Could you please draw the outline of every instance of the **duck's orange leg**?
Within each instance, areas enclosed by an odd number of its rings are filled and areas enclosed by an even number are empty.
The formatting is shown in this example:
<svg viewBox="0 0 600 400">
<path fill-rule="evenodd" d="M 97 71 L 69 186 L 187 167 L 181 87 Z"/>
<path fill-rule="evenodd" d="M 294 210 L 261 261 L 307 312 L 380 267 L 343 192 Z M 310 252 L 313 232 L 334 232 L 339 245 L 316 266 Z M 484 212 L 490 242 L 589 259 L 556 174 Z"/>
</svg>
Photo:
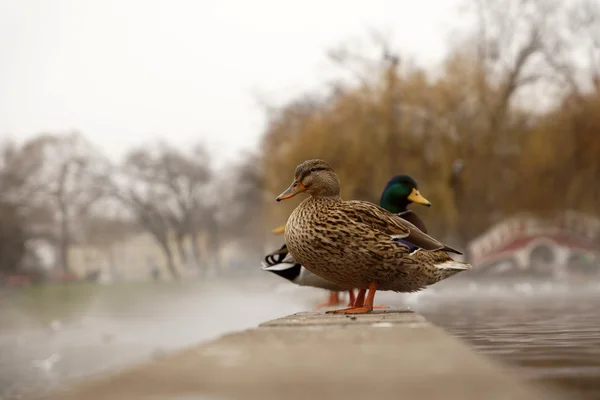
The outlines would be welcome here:
<svg viewBox="0 0 600 400">
<path fill-rule="evenodd" d="M 349 295 L 349 302 L 348 307 L 353 307 L 356 299 L 353 289 L 351 289 L 348 291 Z"/>
<path fill-rule="evenodd" d="M 362 289 L 358 291 L 358 296 L 354 302 L 353 306 L 356 307 L 361 307 L 364 305 L 365 301 L 365 295 L 368 291 L 366 289 Z M 373 310 L 383 310 L 387 308 L 391 308 L 388 306 L 373 306 Z"/>
<path fill-rule="evenodd" d="M 373 309 L 373 303 L 377 285 L 374 281 L 369 284 L 369 291 L 367 296 L 363 304 L 359 306 L 359 300 L 364 299 L 364 294 L 365 290 L 363 289 L 360 291 L 355 302 L 355 306 L 350 308 L 329 311 L 326 313 L 332 313 L 355 314 L 361 314 L 370 313 Z M 362 296 L 360 295 L 362 291 Z"/>
<path fill-rule="evenodd" d="M 364 305 L 364 301 L 366 292 L 366 289 L 361 289 L 353 305 L 353 307 L 360 307 Z M 390 307 L 388 306 L 383 306 L 375 305 L 374 304 L 373 309 L 386 309 Z"/>
<path fill-rule="evenodd" d="M 336 313 L 340 313 L 353 309 L 359 305 L 362 306 L 363 304 L 366 292 L 366 289 L 359 289 L 358 293 L 354 300 L 353 304 L 349 307 L 344 309 L 328 311 L 325 313 L 331 313 L 335 312 Z"/>
<path fill-rule="evenodd" d="M 356 297 L 355 301 L 351 308 L 355 307 L 359 307 L 363 305 L 366 293 L 366 289 L 359 289 L 358 294 Z"/>
<path fill-rule="evenodd" d="M 314 310 L 318 310 L 323 307 L 339 305 L 340 304 L 339 293 L 335 291 L 330 291 L 330 294 L 328 300 L 318 305 Z"/>
</svg>

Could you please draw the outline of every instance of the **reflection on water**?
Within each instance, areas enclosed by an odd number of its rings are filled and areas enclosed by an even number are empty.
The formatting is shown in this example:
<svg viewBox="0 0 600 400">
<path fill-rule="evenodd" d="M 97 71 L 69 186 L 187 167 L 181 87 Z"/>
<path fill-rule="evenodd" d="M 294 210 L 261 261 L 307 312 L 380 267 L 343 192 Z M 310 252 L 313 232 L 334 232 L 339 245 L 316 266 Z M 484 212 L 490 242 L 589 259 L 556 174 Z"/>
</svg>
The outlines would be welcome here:
<svg viewBox="0 0 600 400">
<path fill-rule="evenodd" d="M 225 332 L 255 326 L 262 321 L 309 309 L 322 299 L 324 292 L 314 289 L 297 287 L 269 276 L 257 281 L 236 281 L 205 284 L 137 284 L 110 286 L 75 285 L 41 288 L 25 291 L 0 292 L 0 399 L 14 399 L 29 391 L 39 391 L 78 377 L 121 368 L 216 336 Z M 600 397 L 600 285 L 573 288 L 565 285 L 543 284 L 533 286 L 527 283 L 486 285 L 450 281 L 411 296 L 386 292 L 378 295 L 378 303 L 408 306 L 497 360 L 519 368 L 522 375 L 534 381 L 559 385 L 573 396 L 580 394 L 589 399 Z"/>
</svg>

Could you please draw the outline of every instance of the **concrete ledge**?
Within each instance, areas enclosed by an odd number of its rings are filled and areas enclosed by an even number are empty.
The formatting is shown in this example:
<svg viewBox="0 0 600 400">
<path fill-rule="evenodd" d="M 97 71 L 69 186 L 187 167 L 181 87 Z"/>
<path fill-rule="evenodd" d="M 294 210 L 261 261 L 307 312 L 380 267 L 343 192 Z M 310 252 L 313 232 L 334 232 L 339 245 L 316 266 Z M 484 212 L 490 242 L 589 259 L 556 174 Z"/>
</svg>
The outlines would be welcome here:
<svg viewBox="0 0 600 400">
<path fill-rule="evenodd" d="M 120 374 L 83 382 L 71 388 L 40 397 L 53 400 L 148 399 L 197 400 L 228 399 L 368 399 L 521 400 L 552 399 L 549 394 L 520 382 L 513 376 L 472 351 L 468 346 L 427 322 L 422 316 L 404 310 L 391 309 L 353 317 L 312 313 L 301 313 L 263 323 L 258 328 L 226 335 L 216 340 L 148 364 L 141 365 Z"/>
</svg>

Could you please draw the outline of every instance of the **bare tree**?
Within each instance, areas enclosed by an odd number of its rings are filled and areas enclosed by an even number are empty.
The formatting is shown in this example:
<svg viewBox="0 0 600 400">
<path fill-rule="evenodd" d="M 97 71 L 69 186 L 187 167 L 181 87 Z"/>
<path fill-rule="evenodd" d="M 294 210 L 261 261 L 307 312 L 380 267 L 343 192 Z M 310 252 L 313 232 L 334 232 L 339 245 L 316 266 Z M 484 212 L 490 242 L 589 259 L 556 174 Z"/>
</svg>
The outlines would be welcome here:
<svg viewBox="0 0 600 400">
<path fill-rule="evenodd" d="M 552 78 L 542 56 L 547 38 L 552 35 L 551 26 L 552 19 L 557 11 L 557 3 L 553 0 L 540 1 L 534 0 L 510 0 L 506 1 L 490 0 L 474 0 L 477 26 L 474 38 L 477 57 L 477 66 L 482 69 L 478 74 L 478 99 L 483 106 L 487 116 L 488 128 L 491 132 L 501 130 L 503 122 L 509 121 L 507 112 L 516 94 L 524 88 Z"/>
<path fill-rule="evenodd" d="M 261 166 L 260 157 L 255 154 L 245 154 L 238 163 L 231 168 L 229 174 L 220 178 L 227 181 L 228 185 L 222 185 L 228 189 L 220 194 L 223 199 L 219 208 L 219 221 L 215 221 L 215 225 L 220 229 L 220 237 L 224 240 L 237 241 L 240 249 L 251 253 L 253 259 L 260 259 L 266 240 L 264 226 L 264 220 L 266 220 L 264 175 Z"/>
<path fill-rule="evenodd" d="M 110 267 L 110 271 L 115 279 L 117 278 L 117 260 L 115 252 L 115 247 L 122 244 L 129 238 L 140 231 L 138 224 L 132 219 L 130 214 L 123 211 L 122 203 L 114 198 L 107 198 L 95 206 L 91 213 L 87 215 L 80 220 L 81 230 L 80 229 L 81 236 L 87 245 L 91 246 L 100 251 L 109 263 Z"/>
<path fill-rule="evenodd" d="M 14 273 L 19 269 L 22 260 L 25 256 L 26 248 L 26 243 L 28 239 L 26 228 L 26 222 L 15 204 L 10 203 L 0 202 L 0 275 L 3 273 Z"/>
<path fill-rule="evenodd" d="M 544 59 L 556 74 L 559 83 L 563 85 L 572 97 L 580 100 L 584 93 L 592 91 L 600 91 L 600 3 L 594 0 L 573 0 L 562 4 L 553 16 L 552 23 L 552 33 L 544 36 Z"/>
<path fill-rule="evenodd" d="M 152 234 L 164 252 L 170 272 L 175 278 L 179 276 L 169 238 L 173 232 L 180 260 L 185 264 L 190 262 L 184 247 L 185 240 L 190 239 L 195 264 L 199 265 L 198 235 L 204 222 L 205 208 L 206 204 L 204 190 L 212 175 L 208 156 L 203 147 L 197 146 L 189 153 L 182 152 L 164 143 L 159 143 L 152 147 L 141 148 L 131 151 L 127 156 L 122 169 L 123 176 L 116 194 L 133 211 L 142 227 Z"/>
<path fill-rule="evenodd" d="M 27 244 L 38 239 L 51 240 L 54 223 L 54 217 L 47 204 L 39 201 L 41 191 L 46 187 L 33 179 L 42 166 L 42 160 L 36 157 L 31 157 L 13 142 L 5 142 L 0 145 L 0 269 L 7 271 L 14 272 L 23 267 L 36 268 L 40 265 L 23 265 L 24 258 L 35 259 L 35 249 Z"/>
<path fill-rule="evenodd" d="M 64 272 L 70 272 L 69 255 L 69 250 L 74 241 L 73 234 L 79 219 L 88 213 L 90 209 L 105 193 L 107 173 L 110 167 L 106 160 L 97 153 L 96 149 L 81 136 L 77 132 L 64 135 L 42 135 L 26 143 L 22 150 L 23 157 L 40 160 L 41 165 L 30 178 L 31 185 L 36 189 L 38 202 L 45 202 L 51 205 L 59 222 L 55 236 L 57 244 L 59 262 Z"/>
<path fill-rule="evenodd" d="M 170 226 L 166 217 L 159 206 L 165 198 L 164 194 L 160 192 L 154 187 L 138 177 L 136 167 L 126 162 L 120 174 L 113 173 L 111 187 L 112 195 L 123 203 L 133 214 L 138 224 L 154 238 L 164 254 L 167 262 L 167 267 L 169 271 L 174 279 L 179 279 L 180 274 L 175 264 L 172 251 L 169 242 L 169 232 Z"/>
<path fill-rule="evenodd" d="M 208 205 L 205 192 L 206 186 L 210 181 L 212 174 L 209 157 L 204 148 L 197 145 L 189 156 L 172 148 L 166 148 L 157 160 L 155 172 L 157 183 L 164 185 L 171 199 L 166 205 L 166 214 L 175 232 L 178 251 L 183 264 L 189 263 L 188 256 L 184 249 L 184 242 L 187 237 L 191 240 L 192 252 L 196 265 L 200 265 L 200 256 L 197 242 L 199 233 L 202 229 L 203 223 L 210 223 L 210 213 L 205 209 Z"/>
</svg>

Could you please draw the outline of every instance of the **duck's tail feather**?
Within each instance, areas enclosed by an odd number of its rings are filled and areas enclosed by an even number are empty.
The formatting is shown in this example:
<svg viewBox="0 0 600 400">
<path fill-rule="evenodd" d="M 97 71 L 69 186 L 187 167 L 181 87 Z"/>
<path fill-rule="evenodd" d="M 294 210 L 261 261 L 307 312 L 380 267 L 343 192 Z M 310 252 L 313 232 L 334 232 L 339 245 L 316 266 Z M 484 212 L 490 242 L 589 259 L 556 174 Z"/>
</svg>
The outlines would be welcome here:
<svg viewBox="0 0 600 400">
<path fill-rule="evenodd" d="M 296 267 L 301 267 L 301 265 L 292 261 L 293 262 L 283 262 L 276 264 L 269 264 L 263 261 L 261 263 L 262 265 L 261 270 L 270 271 L 282 271 Z"/>
<path fill-rule="evenodd" d="M 291 255 L 287 252 L 287 247 L 284 243 L 281 248 L 277 250 L 266 255 L 264 259 L 264 262 L 269 265 L 274 265 L 285 262 L 290 262 Z"/>
<path fill-rule="evenodd" d="M 464 263 L 453 260 L 449 260 L 438 264 L 434 264 L 437 269 L 452 270 L 468 270 L 472 268 L 473 267 L 469 264 Z"/>
<path fill-rule="evenodd" d="M 443 250 L 447 252 L 456 254 L 461 255 L 463 255 L 463 253 L 449 246 L 445 245 L 444 244 Z"/>
</svg>

